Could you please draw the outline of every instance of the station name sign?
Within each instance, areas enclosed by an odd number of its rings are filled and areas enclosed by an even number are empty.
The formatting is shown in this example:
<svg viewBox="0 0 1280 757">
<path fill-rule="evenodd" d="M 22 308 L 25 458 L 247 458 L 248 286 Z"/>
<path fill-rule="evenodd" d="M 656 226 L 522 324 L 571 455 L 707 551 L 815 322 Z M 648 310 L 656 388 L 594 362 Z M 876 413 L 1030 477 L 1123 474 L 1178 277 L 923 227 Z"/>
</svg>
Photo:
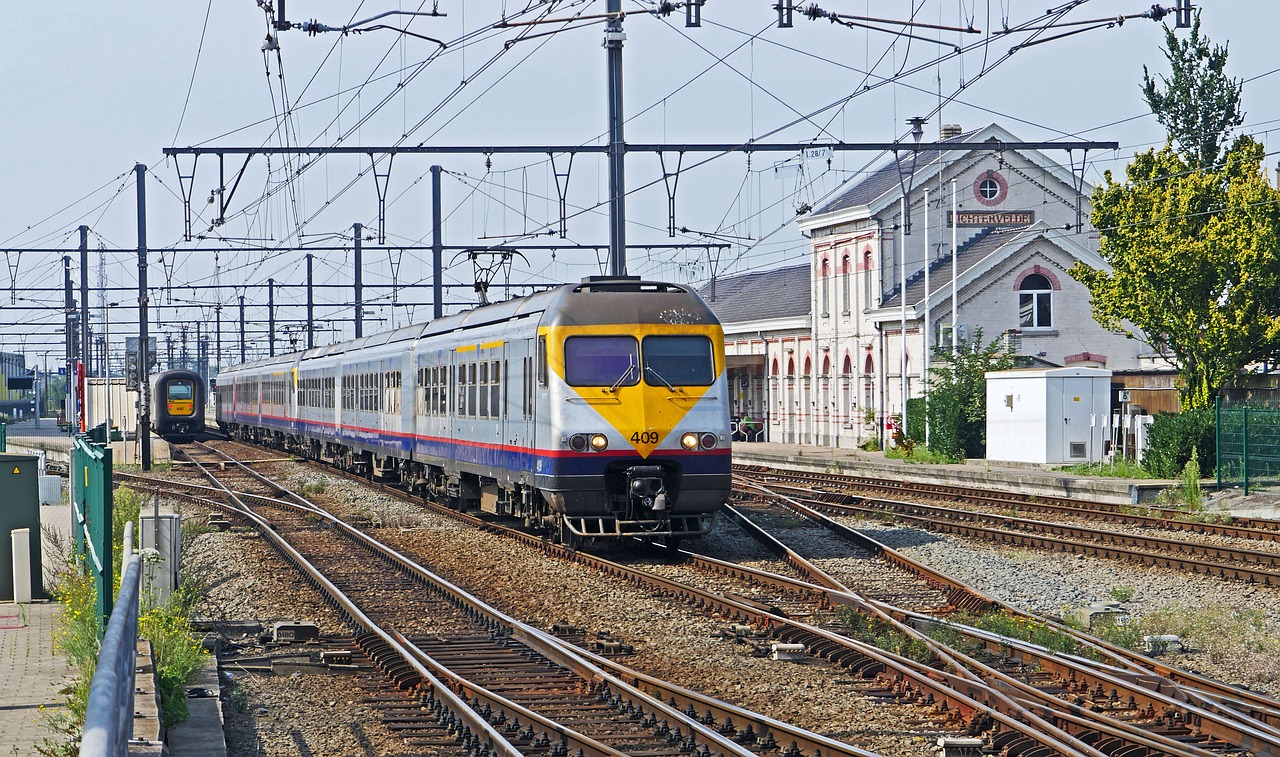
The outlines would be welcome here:
<svg viewBox="0 0 1280 757">
<path fill-rule="evenodd" d="M 954 214 L 957 226 L 1019 226 L 1028 225 L 1034 222 L 1034 211 L 960 211 Z M 953 215 L 948 211 L 948 222 Z"/>
</svg>

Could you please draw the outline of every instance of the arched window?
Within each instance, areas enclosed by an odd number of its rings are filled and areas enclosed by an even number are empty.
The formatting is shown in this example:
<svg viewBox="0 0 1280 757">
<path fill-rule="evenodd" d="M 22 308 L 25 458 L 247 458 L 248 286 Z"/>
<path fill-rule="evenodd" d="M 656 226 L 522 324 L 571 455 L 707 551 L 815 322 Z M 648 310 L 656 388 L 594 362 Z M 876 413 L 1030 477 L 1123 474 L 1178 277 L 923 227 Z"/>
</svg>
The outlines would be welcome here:
<svg viewBox="0 0 1280 757">
<path fill-rule="evenodd" d="M 872 278 L 873 280 L 873 255 L 871 249 L 869 248 L 864 251 L 863 260 L 864 282 L 864 289 L 863 308 L 870 308 L 872 303 L 873 293 Z"/>
<path fill-rule="evenodd" d="M 842 277 L 842 290 L 843 304 L 842 313 L 847 314 L 852 311 L 851 290 L 850 280 L 853 272 L 851 260 L 849 254 L 843 256 L 841 269 Z"/>
<path fill-rule="evenodd" d="M 846 354 L 843 365 L 842 370 L 842 374 L 846 375 L 850 375 L 853 371 L 852 366 L 852 361 L 850 356 Z"/>
<path fill-rule="evenodd" d="M 788 358 L 787 373 L 788 377 L 794 378 L 795 374 L 795 363 L 793 358 Z"/>
<path fill-rule="evenodd" d="M 830 281 L 830 261 L 824 258 L 822 262 L 821 271 L 821 276 L 818 283 L 821 291 L 821 314 L 826 317 L 830 311 L 829 303 Z"/>
<path fill-rule="evenodd" d="M 822 373 L 821 375 L 825 377 L 831 375 L 831 362 L 829 356 L 824 356 L 822 364 Z"/>
<path fill-rule="evenodd" d="M 875 384 L 874 380 L 875 372 L 873 357 L 867 354 L 863 368 L 863 408 L 875 408 Z"/>
<path fill-rule="evenodd" d="M 1018 286 L 1019 298 L 1019 325 L 1023 328 L 1051 328 L 1053 324 L 1052 319 L 1052 286 L 1047 277 L 1039 273 L 1033 273 L 1024 277 Z"/>
<path fill-rule="evenodd" d="M 804 360 L 804 377 L 809 378 L 812 373 L 812 361 L 807 355 Z"/>
<path fill-rule="evenodd" d="M 776 358 L 772 362 L 771 371 L 771 375 L 775 377 L 779 376 L 779 364 Z"/>
</svg>

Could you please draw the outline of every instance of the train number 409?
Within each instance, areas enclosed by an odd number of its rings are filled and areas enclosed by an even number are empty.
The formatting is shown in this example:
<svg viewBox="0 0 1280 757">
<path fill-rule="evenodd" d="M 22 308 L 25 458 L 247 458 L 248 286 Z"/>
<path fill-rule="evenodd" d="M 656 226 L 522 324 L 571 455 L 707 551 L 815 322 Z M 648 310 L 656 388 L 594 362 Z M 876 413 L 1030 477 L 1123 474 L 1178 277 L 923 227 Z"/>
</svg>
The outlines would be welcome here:
<svg viewBox="0 0 1280 757">
<path fill-rule="evenodd" d="M 643 432 L 636 432 L 630 437 L 630 441 L 634 444 L 657 444 L 659 441 L 659 433 L 656 431 L 645 431 Z"/>
</svg>

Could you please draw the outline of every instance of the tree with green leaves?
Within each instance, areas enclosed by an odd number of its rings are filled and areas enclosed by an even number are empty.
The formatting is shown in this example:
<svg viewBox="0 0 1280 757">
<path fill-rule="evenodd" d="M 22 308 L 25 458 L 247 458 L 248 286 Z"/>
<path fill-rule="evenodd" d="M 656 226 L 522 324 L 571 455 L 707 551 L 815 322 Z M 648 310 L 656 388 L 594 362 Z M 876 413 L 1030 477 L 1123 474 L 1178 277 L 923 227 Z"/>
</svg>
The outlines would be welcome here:
<svg viewBox="0 0 1280 757">
<path fill-rule="evenodd" d="M 1241 125 L 1244 117 L 1241 107 L 1242 82 L 1227 76 L 1225 70 L 1228 55 L 1227 46 L 1213 45 L 1200 34 L 1200 15 L 1197 10 L 1189 37 L 1184 42 L 1178 39 L 1173 29 L 1165 25 L 1166 45 L 1164 53 L 1171 66 L 1171 75 L 1156 81 L 1144 65 L 1142 92 L 1145 100 L 1167 132 L 1171 143 L 1183 154 L 1191 167 L 1214 167 L 1233 129 Z"/>
<path fill-rule="evenodd" d="M 976 329 L 972 338 L 959 344 L 953 356 L 950 347 L 936 347 L 930 369 L 928 400 L 926 410 L 929 421 L 929 450 L 935 454 L 955 459 L 984 457 L 986 453 L 986 372 L 1015 368 L 1015 356 L 1012 347 L 996 339 L 983 346 L 981 329 Z"/>
<path fill-rule="evenodd" d="M 1180 374 L 1183 408 L 1203 408 L 1211 404 L 1219 388 L 1251 363 L 1274 359 L 1280 346 L 1280 206 L 1276 192 L 1266 182 L 1263 147 L 1244 136 L 1223 151 L 1233 129 L 1241 124 L 1241 83 L 1226 76 L 1227 50 L 1201 35 L 1198 13 L 1185 43 L 1167 25 L 1165 54 L 1173 71 L 1159 86 L 1144 66 L 1143 96 L 1168 133 L 1169 143 L 1162 149 L 1138 154 L 1126 169 L 1126 182 L 1116 183 L 1109 170 L 1093 195 L 1092 221 L 1100 235 L 1099 253 L 1112 268 L 1105 272 L 1078 262 L 1069 272 L 1091 292 L 1093 317 L 1106 329 L 1142 340 L 1172 360 Z"/>
<path fill-rule="evenodd" d="M 1116 183 L 1109 172 L 1094 192 L 1092 221 L 1100 234 L 1099 253 L 1113 269 L 1109 273 L 1078 262 L 1069 272 L 1091 291 L 1093 316 L 1104 328 L 1142 340 L 1172 358 L 1180 374 L 1184 408 L 1209 407 L 1219 388 L 1247 366 L 1280 355 L 1280 195 L 1266 183 L 1263 146 L 1244 136 L 1227 150 L 1219 168 L 1196 168 L 1170 147 L 1138 154 L 1126 170 L 1127 183 Z"/>
</svg>

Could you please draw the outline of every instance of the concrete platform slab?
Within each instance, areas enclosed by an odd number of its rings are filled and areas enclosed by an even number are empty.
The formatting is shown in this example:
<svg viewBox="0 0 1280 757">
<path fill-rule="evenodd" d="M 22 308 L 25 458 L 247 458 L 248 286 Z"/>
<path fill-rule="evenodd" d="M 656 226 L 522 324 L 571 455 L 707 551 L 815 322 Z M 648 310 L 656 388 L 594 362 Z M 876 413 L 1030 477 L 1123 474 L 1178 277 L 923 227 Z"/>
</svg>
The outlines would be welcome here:
<svg viewBox="0 0 1280 757">
<path fill-rule="evenodd" d="M 56 621 L 61 613 L 61 605 L 48 601 L 22 605 L 8 603 L 0 604 L 0 724 L 0 755 L 36 755 L 35 746 L 56 735 L 46 727 L 42 708 L 56 710 L 62 697 L 58 692 L 72 681 L 71 672 L 64 657 L 54 652 L 52 642 Z"/>
</svg>

